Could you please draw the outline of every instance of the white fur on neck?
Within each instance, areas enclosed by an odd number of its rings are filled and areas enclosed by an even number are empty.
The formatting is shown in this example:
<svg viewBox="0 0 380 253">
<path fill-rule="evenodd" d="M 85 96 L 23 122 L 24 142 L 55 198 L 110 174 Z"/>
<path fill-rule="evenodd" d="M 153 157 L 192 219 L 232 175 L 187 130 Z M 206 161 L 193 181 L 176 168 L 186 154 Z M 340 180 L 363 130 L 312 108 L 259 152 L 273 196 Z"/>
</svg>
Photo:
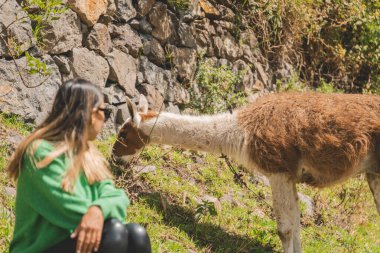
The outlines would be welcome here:
<svg viewBox="0 0 380 253">
<path fill-rule="evenodd" d="M 141 116 L 137 113 L 136 112 L 133 118 L 133 121 L 136 125 L 138 128 L 140 126 L 141 120 Z"/>
<path fill-rule="evenodd" d="M 243 151 L 245 144 L 245 136 L 243 131 L 237 124 L 235 114 L 226 113 L 210 116 L 197 116 L 181 115 L 163 112 L 157 118 L 153 118 L 146 121 L 142 122 L 140 128 L 145 134 L 149 135 L 154 124 L 156 123 L 149 140 L 153 143 L 173 145 L 178 145 L 184 148 L 209 152 L 220 154 L 222 153 L 241 161 L 246 159 L 247 157 L 242 158 L 242 154 L 247 154 Z"/>
</svg>

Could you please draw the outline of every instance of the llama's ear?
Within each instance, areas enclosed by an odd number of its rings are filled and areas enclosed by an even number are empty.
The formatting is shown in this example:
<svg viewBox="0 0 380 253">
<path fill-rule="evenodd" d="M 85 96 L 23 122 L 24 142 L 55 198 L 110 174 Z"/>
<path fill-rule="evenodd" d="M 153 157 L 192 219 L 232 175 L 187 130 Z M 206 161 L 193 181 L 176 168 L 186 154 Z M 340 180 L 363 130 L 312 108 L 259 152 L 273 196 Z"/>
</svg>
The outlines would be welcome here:
<svg viewBox="0 0 380 253">
<path fill-rule="evenodd" d="M 134 115 L 137 115 L 137 112 L 136 105 L 128 98 L 126 98 L 126 100 L 128 108 L 129 113 L 132 119 L 136 116 Z"/>
<path fill-rule="evenodd" d="M 146 114 L 148 111 L 148 102 L 145 96 L 141 94 L 139 99 L 139 103 L 137 108 L 139 112 L 144 113 L 142 114 Z"/>
</svg>

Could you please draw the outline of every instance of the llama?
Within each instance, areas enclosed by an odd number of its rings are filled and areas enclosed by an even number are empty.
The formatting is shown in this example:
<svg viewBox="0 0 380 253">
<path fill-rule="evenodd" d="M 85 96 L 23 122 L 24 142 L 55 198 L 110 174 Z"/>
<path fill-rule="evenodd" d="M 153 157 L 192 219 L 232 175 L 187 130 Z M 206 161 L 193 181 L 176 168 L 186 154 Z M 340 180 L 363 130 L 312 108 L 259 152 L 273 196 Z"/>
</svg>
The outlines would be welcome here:
<svg viewBox="0 0 380 253">
<path fill-rule="evenodd" d="M 274 214 L 277 220 L 277 228 L 285 253 L 301 253 L 300 228 L 300 212 L 295 183 L 305 183 L 315 187 L 326 187 L 343 181 L 354 175 L 364 172 L 373 195 L 379 215 L 380 213 L 380 170 L 379 166 L 380 138 L 380 97 L 368 95 L 301 93 L 284 93 L 265 96 L 247 106 L 228 113 L 206 116 L 196 116 L 180 115 L 164 112 L 160 114 L 147 111 L 147 103 L 141 102 L 138 108 L 129 101 L 128 105 L 131 116 L 122 126 L 113 147 L 113 156 L 128 160 L 146 144 L 151 143 L 178 145 L 185 148 L 227 155 L 246 167 L 251 172 L 257 170 L 268 177 L 272 189 Z"/>
</svg>

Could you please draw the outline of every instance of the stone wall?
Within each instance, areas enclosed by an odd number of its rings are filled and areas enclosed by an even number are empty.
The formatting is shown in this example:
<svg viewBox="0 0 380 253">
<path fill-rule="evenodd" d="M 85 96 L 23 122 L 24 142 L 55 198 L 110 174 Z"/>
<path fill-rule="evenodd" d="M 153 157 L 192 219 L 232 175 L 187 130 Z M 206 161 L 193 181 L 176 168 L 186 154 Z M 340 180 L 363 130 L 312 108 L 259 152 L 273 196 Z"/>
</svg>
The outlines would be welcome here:
<svg viewBox="0 0 380 253">
<path fill-rule="evenodd" d="M 32 33 L 31 23 L 16 0 L 0 0 L 0 74 L 0 111 L 18 114 L 31 122 L 38 123 L 45 117 L 50 108 L 54 94 L 61 83 L 71 78 L 79 77 L 87 79 L 103 88 L 107 103 L 114 107 L 114 122 L 119 125 L 128 117 L 125 105 L 119 105 L 127 96 L 136 102 L 140 95 L 145 95 L 152 110 L 160 108 L 164 101 L 164 110 L 179 112 L 190 100 L 188 88 L 194 85 L 198 62 L 198 56 L 204 51 L 204 58 L 211 58 L 216 65 L 228 65 L 236 71 L 247 69 L 242 80 L 242 87 L 251 95 L 273 88 L 272 71 L 259 49 L 258 43 L 253 32 L 249 30 L 242 30 L 239 42 L 232 35 L 235 28 L 234 12 L 226 6 L 214 4 L 205 0 L 194 0 L 187 11 L 177 10 L 163 1 L 153 0 L 98 0 L 67 0 L 71 7 L 61 15 L 59 19 L 52 21 L 44 31 L 43 48 L 37 48 Z M 28 75 L 25 70 L 26 60 L 23 54 L 15 61 L 21 70 L 17 70 L 16 66 L 4 44 L 13 40 L 20 44 L 20 49 L 44 60 L 52 72 L 47 78 L 36 75 Z M 30 88 L 42 82 L 37 88 Z M 19 19 L 23 20 L 12 23 Z"/>
</svg>

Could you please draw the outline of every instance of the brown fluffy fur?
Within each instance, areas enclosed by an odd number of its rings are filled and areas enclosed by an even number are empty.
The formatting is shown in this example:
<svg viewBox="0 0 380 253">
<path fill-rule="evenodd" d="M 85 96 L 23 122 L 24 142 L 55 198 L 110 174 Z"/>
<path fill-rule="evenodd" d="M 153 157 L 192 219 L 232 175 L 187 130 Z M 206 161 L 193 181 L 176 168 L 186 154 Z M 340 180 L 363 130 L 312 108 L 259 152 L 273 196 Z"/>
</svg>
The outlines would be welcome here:
<svg viewBox="0 0 380 253">
<path fill-rule="evenodd" d="M 312 179 L 308 183 L 317 186 L 323 186 L 340 181 L 356 172 L 354 167 L 373 150 L 377 149 L 376 145 L 380 131 L 380 97 L 367 95 L 304 93 L 283 93 L 264 97 L 247 107 L 239 110 L 237 115 L 239 124 L 245 131 L 252 159 L 259 169 L 266 174 L 282 172 L 289 172 L 293 177 L 297 177 L 297 172 L 301 159 L 314 171 Z"/>
</svg>

